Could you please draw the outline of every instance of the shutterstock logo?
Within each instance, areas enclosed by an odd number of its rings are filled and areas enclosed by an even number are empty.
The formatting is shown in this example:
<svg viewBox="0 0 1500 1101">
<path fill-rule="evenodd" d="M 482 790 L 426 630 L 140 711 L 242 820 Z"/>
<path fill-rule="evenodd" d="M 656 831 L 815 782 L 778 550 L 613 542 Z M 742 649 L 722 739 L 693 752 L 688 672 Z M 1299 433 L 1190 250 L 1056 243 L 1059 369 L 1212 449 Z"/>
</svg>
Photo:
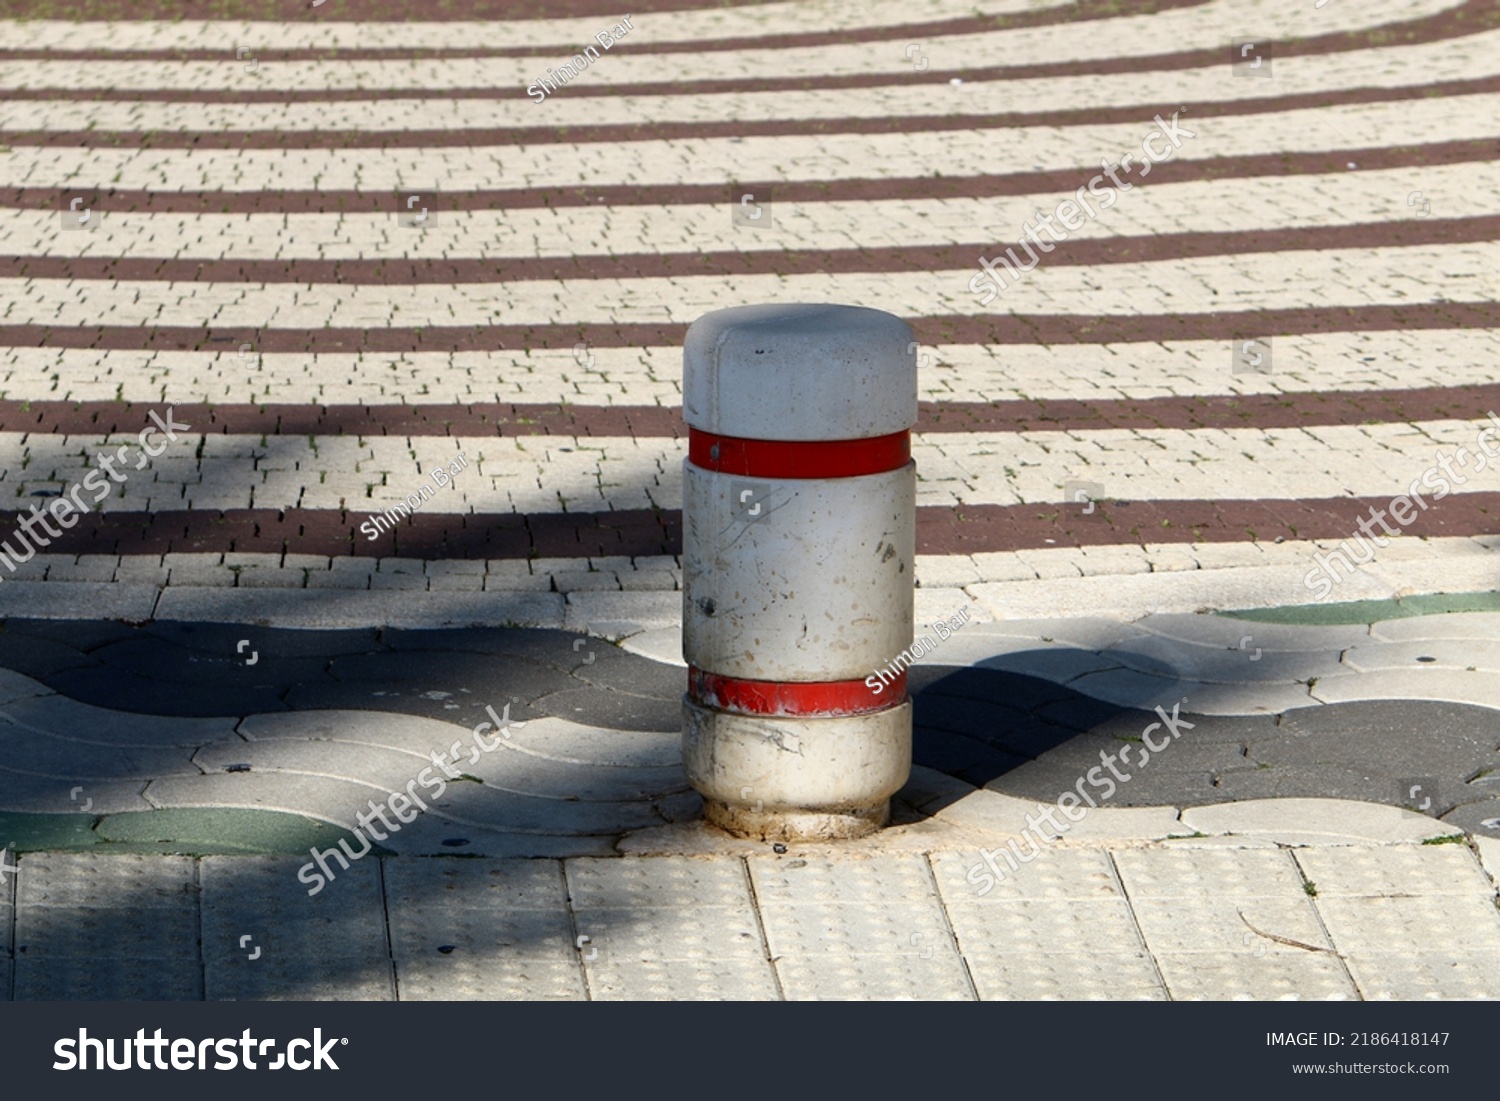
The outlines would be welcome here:
<svg viewBox="0 0 1500 1101">
<path fill-rule="evenodd" d="M 55 1041 L 53 1070 L 207 1070 L 210 1051 L 217 1057 L 211 1070 L 231 1070 L 242 1065 L 245 1069 L 340 1070 L 330 1053 L 336 1045 L 348 1045 L 347 1038 L 323 1039 L 321 1028 L 315 1028 L 313 1039 L 299 1038 L 291 1040 L 280 1053 L 276 1051 L 277 1039 L 258 1039 L 246 1028 L 239 1038 L 205 1039 L 165 1039 L 159 1027 L 148 1040 L 143 1027 L 134 1037 L 97 1039 L 89 1036 L 86 1028 L 80 1028 L 76 1039 L 65 1038 Z M 309 1053 L 311 1058 L 302 1058 L 300 1053 Z"/>
</svg>

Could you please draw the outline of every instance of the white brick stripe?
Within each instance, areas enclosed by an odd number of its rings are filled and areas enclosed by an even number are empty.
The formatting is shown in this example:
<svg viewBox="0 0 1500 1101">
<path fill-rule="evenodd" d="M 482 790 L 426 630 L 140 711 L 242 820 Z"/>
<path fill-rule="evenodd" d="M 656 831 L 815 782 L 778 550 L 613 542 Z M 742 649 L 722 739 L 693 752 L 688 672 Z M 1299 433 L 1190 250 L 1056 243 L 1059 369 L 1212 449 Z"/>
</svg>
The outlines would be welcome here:
<svg viewBox="0 0 1500 1101">
<path fill-rule="evenodd" d="M 108 351 L 0 346 L 0 400 L 171 402 L 251 402 L 379 405 L 567 402 L 579 406 L 680 405 L 681 348 L 669 346 L 585 349 L 576 356 L 570 351 L 353 354 L 232 353 Z M 944 345 L 923 349 L 919 375 L 921 399 L 951 401 L 1079 400 L 1098 401 L 1220 395 L 1373 391 L 1485 385 L 1495 382 L 1494 356 L 1500 331 L 1448 329 L 1411 332 L 1335 333 L 1274 337 L 1270 374 L 1233 374 L 1229 341 L 1183 341 L 1090 345 Z"/>
<path fill-rule="evenodd" d="M 1316 10 L 1304 0 L 1264 0 L 1256 6 L 1241 0 L 1213 0 L 1208 4 L 1149 15 L 924 39 L 920 44 L 931 74 L 1005 63 L 1002 58 L 1024 58 L 1027 63 L 1072 62 L 1222 47 L 1227 51 L 1230 38 L 1260 34 L 1280 39 L 1358 29 L 1431 16 L 1457 6 L 1450 0 L 1374 0 L 1338 11 Z M 160 88 L 200 89 L 252 87 L 285 89 L 368 88 L 517 87 L 517 94 L 552 62 L 503 57 L 471 60 L 266 63 L 249 72 L 234 58 L 237 46 L 279 41 L 275 33 L 249 29 L 241 40 L 221 36 L 224 62 L 91 62 L 86 69 L 69 60 L 0 62 L 0 87 Z M 911 73 L 913 66 L 901 41 L 809 47 L 769 48 L 668 55 L 603 55 L 582 78 L 603 87 L 649 82 L 719 80 L 773 75 L 783 79 L 866 73 Z M 675 12 L 634 17 L 635 35 L 649 39 L 655 27 L 675 25 Z M 588 43 L 601 25 L 591 26 L 558 49 L 558 62 Z"/>
<path fill-rule="evenodd" d="M 461 190 L 572 185 L 726 185 L 738 181 L 902 179 L 940 169 L 948 176 L 984 175 L 1006 171 L 1077 169 L 1081 187 L 1103 159 L 1140 154 L 1141 141 L 1155 126 L 1144 117 L 1139 123 L 888 134 L 873 142 L 868 134 L 841 134 L 534 146 L 372 150 L 135 150 L 17 147 L 0 160 L 0 186 L 54 187 L 107 185 L 118 189 L 158 191 L 316 189 L 394 190 L 403 187 Z M 1172 160 L 1354 149 L 1500 137 L 1500 95 L 1489 94 L 1194 119 L 1189 108 L 1180 123 L 1198 136 L 1184 140 Z M 1026 162 L 998 160 L 996 150 L 1027 149 Z"/>
<path fill-rule="evenodd" d="M 354 512 L 379 511 L 428 485 L 427 472 L 462 452 L 471 465 L 421 508 L 422 513 L 546 513 L 680 507 L 685 441 L 655 438 L 538 436 L 495 438 L 391 437 L 275 437 L 210 435 L 203 438 L 201 459 L 193 457 L 198 440 L 191 436 L 118 487 L 106 509 L 161 512 L 193 508 L 347 508 Z M 1473 448 L 1487 410 L 1476 409 L 1472 420 L 1276 429 L 952 433 L 917 436 L 912 447 L 918 470 L 919 506 L 1057 504 L 1069 500 L 1065 485 L 1074 480 L 1097 483 L 1108 500 L 1238 500 L 1395 496 L 1434 464 L 1439 448 L 1451 457 L 1459 447 Z M 135 437 L 71 437 L 0 432 L 0 504 L 23 508 L 36 490 L 66 489 L 85 475 L 84 457 Z M 1466 484 L 1454 486 L 1454 494 L 1500 491 L 1500 464 L 1480 472 L 1469 458 Z"/>
<path fill-rule="evenodd" d="M 1496 74 L 1500 29 L 1451 40 L 1324 55 L 1297 56 L 1274 59 L 1274 80 L 1232 79 L 1223 63 L 1197 69 L 1154 72 L 1146 85 L 1139 72 L 1011 81 L 966 81 L 957 87 L 942 82 L 865 88 L 688 95 L 551 98 L 542 117 L 529 97 L 485 99 L 400 98 L 372 91 L 368 100 L 282 103 L 138 102 L 47 100 L 12 102 L 0 131 L 66 130 L 151 131 L 465 130 L 497 127 L 619 125 L 647 122 L 744 122 L 963 114 L 996 114 L 1027 110 L 1113 108 L 1132 103 L 1177 103 L 1189 106 L 1360 88 L 1420 87 L 1441 81 L 1472 80 Z"/>
<path fill-rule="evenodd" d="M 904 248 L 974 242 L 997 243 L 1007 231 L 1011 240 L 1038 210 L 1053 211 L 1072 191 L 979 199 L 800 202 L 773 202 L 774 226 L 763 232 L 734 225 L 729 204 L 616 206 L 442 212 L 424 232 L 398 226 L 394 214 L 189 214 L 110 212 L 93 233 L 63 232 L 56 211 L 13 209 L 0 211 L 8 255 L 91 256 L 253 260 L 434 258 L 456 259 L 735 251 L 779 255 L 779 246 L 799 249 Z M 1221 181 L 1166 184 L 1134 189 L 1068 236 L 1079 240 L 1166 233 L 1211 233 L 1406 221 L 1422 216 L 1406 199 L 1419 190 L 1431 205 L 1430 218 L 1447 219 L 1493 215 L 1500 186 L 1500 160 L 1329 175 L 1249 177 L 1236 181 L 1231 202 Z"/>
<path fill-rule="evenodd" d="M 5 323 L 84 326 L 93 324 L 289 328 L 551 324 L 668 323 L 749 301 L 854 301 L 904 316 L 989 313 L 968 290 L 970 269 L 914 273 L 860 273 L 537 281 L 516 283 L 403 286 L 121 282 L 0 279 L 0 299 L 8 301 Z M 1288 252 L 1089 267 L 1040 266 L 1002 296 L 991 309 L 1026 313 L 1128 316 L 1439 302 L 1492 302 L 1500 299 L 1499 245 L 1484 242 L 1449 246 Z"/>
</svg>

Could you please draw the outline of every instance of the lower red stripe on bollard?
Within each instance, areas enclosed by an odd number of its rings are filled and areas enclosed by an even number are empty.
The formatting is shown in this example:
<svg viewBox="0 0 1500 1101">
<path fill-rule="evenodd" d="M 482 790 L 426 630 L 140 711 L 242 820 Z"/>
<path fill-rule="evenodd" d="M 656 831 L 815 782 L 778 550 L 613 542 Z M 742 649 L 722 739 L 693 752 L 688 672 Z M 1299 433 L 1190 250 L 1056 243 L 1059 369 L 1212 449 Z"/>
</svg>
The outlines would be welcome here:
<svg viewBox="0 0 1500 1101">
<path fill-rule="evenodd" d="M 899 705 L 906 700 L 907 678 L 904 669 L 889 683 L 882 683 L 878 675 L 862 680 L 803 683 L 794 683 L 750 680 L 717 675 L 689 666 L 689 696 L 696 704 L 721 710 L 748 714 L 774 716 L 833 717 L 875 712 Z M 877 681 L 878 690 L 867 685 L 868 679 Z"/>
<path fill-rule="evenodd" d="M 760 478 L 816 479 L 854 477 L 885 473 L 903 468 L 910 460 L 910 432 L 906 430 L 874 438 L 837 441 L 772 441 L 725 436 L 689 428 L 689 459 L 696 467 L 724 474 Z"/>
</svg>

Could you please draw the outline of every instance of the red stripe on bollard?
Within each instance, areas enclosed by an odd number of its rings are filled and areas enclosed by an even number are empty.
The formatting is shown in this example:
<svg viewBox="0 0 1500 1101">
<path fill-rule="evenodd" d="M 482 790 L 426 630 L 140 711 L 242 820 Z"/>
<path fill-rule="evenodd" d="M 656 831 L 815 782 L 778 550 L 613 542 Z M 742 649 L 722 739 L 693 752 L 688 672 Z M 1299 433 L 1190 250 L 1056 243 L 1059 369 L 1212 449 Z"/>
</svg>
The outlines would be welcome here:
<svg viewBox="0 0 1500 1101">
<path fill-rule="evenodd" d="M 904 669 L 877 693 L 862 680 L 802 683 L 759 681 L 727 677 L 689 666 L 689 696 L 696 704 L 725 711 L 756 715 L 818 717 L 842 716 L 875 712 L 899 705 L 906 700 L 907 677 Z"/>
<path fill-rule="evenodd" d="M 793 479 L 819 479 L 853 477 L 884 473 L 902 468 L 910 461 L 910 430 L 872 438 L 840 441 L 785 441 L 750 439 L 719 435 L 689 427 L 689 459 L 695 466 L 719 473 L 751 477 Z"/>
</svg>

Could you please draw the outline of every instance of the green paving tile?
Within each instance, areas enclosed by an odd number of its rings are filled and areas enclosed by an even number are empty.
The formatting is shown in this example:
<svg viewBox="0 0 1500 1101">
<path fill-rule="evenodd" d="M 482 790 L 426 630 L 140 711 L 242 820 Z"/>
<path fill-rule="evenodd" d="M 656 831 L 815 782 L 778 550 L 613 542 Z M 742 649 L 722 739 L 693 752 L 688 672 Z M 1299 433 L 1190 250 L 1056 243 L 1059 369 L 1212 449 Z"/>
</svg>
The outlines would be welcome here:
<svg viewBox="0 0 1500 1101">
<path fill-rule="evenodd" d="M 314 845 L 326 849 L 346 837 L 354 847 L 354 836 L 343 829 L 297 815 L 283 812 L 227 809 L 173 809 L 123 813 L 100 818 L 78 814 L 36 814 L 0 813 L 0 847 L 8 846 L 19 852 L 64 851 L 92 848 L 110 852 L 175 853 L 190 855 L 283 854 L 303 853 Z M 377 846 L 375 855 L 390 855 Z"/>
<path fill-rule="evenodd" d="M 1500 592 L 1450 594 L 1424 594 L 1389 600 L 1282 606 L 1271 608 L 1220 611 L 1217 615 L 1249 621 L 1310 626 L 1360 625 L 1398 618 L 1426 615 L 1500 611 Z"/>
</svg>

